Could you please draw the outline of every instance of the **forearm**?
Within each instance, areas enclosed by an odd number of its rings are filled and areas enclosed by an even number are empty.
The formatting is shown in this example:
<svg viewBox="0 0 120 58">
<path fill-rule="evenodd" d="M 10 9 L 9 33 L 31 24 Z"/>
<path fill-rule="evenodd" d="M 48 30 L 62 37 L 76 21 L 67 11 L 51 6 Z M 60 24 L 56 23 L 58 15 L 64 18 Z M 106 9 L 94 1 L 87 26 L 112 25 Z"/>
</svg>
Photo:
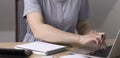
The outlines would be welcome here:
<svg viewBox="0 0 120 58">
<path fill-rule="evenodd" d="M 77 37 L 80 36 L 72 33 L 71 33 L 60 30 L 50 25 L 44 24 L 39 25 L 38 28 L 37 26 L 35 30 L 36 30 L 34 33 L 36 38 L 37 37 L 39 39 L 41 39 L 48 42 L 59 43 L 68 43 L 66 44 L 70 43 L 68 44 L 72 43 L 70 44 L 75 43 L 76 43 L 78 39 Z"/>
</svg>

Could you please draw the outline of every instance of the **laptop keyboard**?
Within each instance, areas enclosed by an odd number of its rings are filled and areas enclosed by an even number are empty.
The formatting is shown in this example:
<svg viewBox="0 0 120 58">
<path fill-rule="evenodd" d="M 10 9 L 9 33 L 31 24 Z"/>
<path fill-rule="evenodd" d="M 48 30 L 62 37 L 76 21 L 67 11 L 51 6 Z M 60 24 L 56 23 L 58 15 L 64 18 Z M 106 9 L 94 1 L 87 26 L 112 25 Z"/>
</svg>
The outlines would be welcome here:
<svg viewBox="0 0 120 58">
<path fill-rule="evenodd" d="M 110 51 L 112 46 L 109 46 L 105 49 L 101 49 L 88 53 L 87 55 L 95 56 L 102 57 L 107 57 Z"/>
</svg>

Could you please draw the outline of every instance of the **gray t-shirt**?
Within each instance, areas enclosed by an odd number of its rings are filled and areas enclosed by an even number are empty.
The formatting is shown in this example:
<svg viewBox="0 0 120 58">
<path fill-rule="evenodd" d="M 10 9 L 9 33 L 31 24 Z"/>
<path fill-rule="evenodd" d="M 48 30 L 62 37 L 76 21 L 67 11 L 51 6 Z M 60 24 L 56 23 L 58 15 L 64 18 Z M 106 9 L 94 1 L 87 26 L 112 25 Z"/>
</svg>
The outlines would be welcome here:
<svg viewBox="0 0 120 58">
<path fill-rule="evenodd" d="M 25 20 L 26 18 L 27 20 L 26 16 L 27 14 L 33 12 L 41 12 L 43 15 L 45 23 L 53 26 L 59 29 L 67 32 L 72 32 L 73 34 L 76 26 L 77 21 L 85 19 L 87 19 L 89 15 L 89 13 L 88 0 L 24 0 L 24 12 L 23 16 Z M 28 24 L 27 22 L 27 24 L 27 32 L 24 38 L 24 42 L 29 42 L 38 41 L 42 41 L 37 39 L 33 36 L 33 33 L 32 33 L 30 28 Z M 28 21 L 26 20 L 26 22 Z"/>
</svg>

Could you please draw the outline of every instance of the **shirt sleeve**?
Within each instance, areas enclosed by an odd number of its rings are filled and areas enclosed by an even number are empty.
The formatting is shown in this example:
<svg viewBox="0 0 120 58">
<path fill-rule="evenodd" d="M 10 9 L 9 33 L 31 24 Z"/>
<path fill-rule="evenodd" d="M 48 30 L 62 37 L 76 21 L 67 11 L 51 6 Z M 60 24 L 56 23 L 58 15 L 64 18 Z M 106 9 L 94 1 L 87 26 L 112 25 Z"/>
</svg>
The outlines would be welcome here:
<svg viewBox="0 0 120 58">
<path fill-rule="evenodd" d="M 90 12 L 89 8 L 89 4 L 88 0 L 81 0 L 81 4 L 79 13 L 78 18 L 78 20 L 86 20 L 89 16 Z"/>
<path fill-rule="evenodd" d="M 33 12 L 37 12 L 35 11 L 41 12 L 41 8 L 38 0 L 24 0 L 24 9 L 23 18 L 25 18 L 27 14 Z"/>
</svg>

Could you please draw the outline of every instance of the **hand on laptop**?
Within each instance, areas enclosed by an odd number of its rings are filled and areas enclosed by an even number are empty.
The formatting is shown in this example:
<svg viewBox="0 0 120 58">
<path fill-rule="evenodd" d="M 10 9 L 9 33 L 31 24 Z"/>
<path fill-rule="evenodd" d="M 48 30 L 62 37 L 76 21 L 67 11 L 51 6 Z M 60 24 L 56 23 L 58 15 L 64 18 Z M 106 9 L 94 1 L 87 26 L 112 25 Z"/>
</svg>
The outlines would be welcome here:
<svg viewBox="0 0 120 58">
<path fill-rule="evenodd" d="M 99 46 L 101 47 L 99 48 L 106 49 L 105 37 L 105 33 L 103 32 L 97 32 L 93 30 L 88 33 L 88 34 L 80 36 L 79 43 L 83 45 L 88 44 L 97 44 Z"/>
<path fill-rule="evenodd" d="M 102 49 L 106 49 L 107 46 L 105 41 L 106 37 L 104 32 L 97 32 L 95 33 L 99 34 L 100 38 L 102 41 L 102 43 L 100 44 L 97 45 Z"/>
</svg>

